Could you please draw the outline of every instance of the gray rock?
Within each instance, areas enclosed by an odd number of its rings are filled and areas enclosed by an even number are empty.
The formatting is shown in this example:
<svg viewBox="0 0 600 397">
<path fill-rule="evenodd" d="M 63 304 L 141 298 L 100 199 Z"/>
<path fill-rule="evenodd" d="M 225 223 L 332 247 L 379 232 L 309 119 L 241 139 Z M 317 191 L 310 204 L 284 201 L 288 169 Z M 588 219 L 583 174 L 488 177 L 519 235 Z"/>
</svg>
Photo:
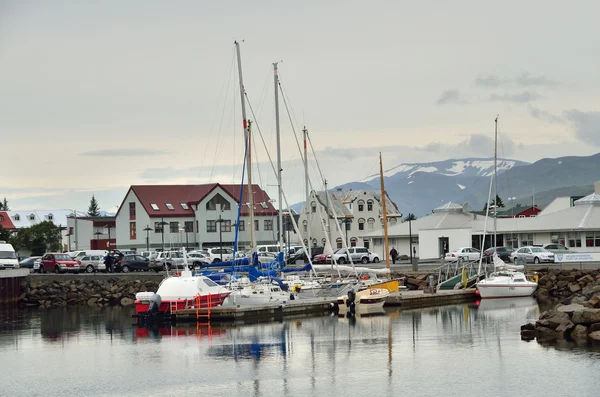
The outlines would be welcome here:
<svg viewBox="0 0 600 397">
<path fill-rule="evenodd" d="M 585 309 L 578 311 L 574 311 L 572 317 L 571 321 L 576 324 L 588 324 L 600 322 L 600 309 L 589 309 L 585 308 Z"/>
<path fill-rule="evenodd" d="M 578 283 L 574 283 L 574 284 L 569 285 L 569 288 L 572 293 L 574 293 L 580 291 L 581 289 L 580 285 Z"/>
<path fill-rule="evenodd" d="M 537 327 L 536 330 L 535 335 L 538 342 L 548 342 L 563 338 L 564 337 L 562 332 L 558 332 L 552 329 L 544 327 Z"/>
<path fill-rule="evenodd" d="M 600 341 L 600 331 L 595 331 L 588 334 L 588 338 L 593 341 L 597 342 Z"/>
<path fill-rule="evenodd" d="M 576 325 L 571 332 L 570 335 L 573 340 L 578 343 L 586 343 L 588 338 L 588 329 L 586 326 L 580 325 Z"/>
<path fill-rule="evenodd" d="M 579 304 L 572 304 L 570 305 L 566 305 L 557 307 L 556 310 L 560 312 L 567 313 L 572 313 L 576 311 L 580 311 L 584 309 L 584 306 L 583 306 Z"/>
<path fill-rule="evenodd" d="M 589 330 L 590 334 L 592 332 L 600 331 L 600 323 L 595 323 L 590 325 Z"/>
<path fill-rule="evenodd" d="M 87 300 L 88 307 L 89 306 L 96 306 L 96 303 L 98 299 L 96 298 L 91 298 Z"/>
<path fill-rule="evenodd" d="M 571 304 L 582 304 L 587 301 L 586 297 L 582 296 L 576 296 L 578 297 L 574 297 L 571 301 Z"/>
<path fill-rule="evenodd" d="M 134 300 L 130 298 L 125 297 L 123 298 L 122 298 L 120 302 L 122 306 L 129 306 L 133 304 L 134 304 Z"/>
</svg>

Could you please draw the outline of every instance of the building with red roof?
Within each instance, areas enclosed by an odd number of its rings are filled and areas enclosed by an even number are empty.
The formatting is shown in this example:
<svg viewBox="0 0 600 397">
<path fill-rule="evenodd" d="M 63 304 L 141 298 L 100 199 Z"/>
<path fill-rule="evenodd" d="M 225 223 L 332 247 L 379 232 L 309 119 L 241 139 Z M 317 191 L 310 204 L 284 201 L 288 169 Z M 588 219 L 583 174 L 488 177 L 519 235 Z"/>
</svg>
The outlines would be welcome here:
<svg viewBox="0 0 600 397">
<path fill-rule="evenodd" d="M 131 185 L 116 215 L 116 241 L 118 249 L 128 249 L 145 250 L 148 246 L 150 250 L 178 248 L 186 245 L 189 249 L 205 247 L 215 247 L 221 244 L 226 248 L 233 245 L 239 203 L 242 202 L 238 241 L 240 247 L 249 246 L 250 237 L 248 185 L 244 185 L 240 192 L 241 185 L 212 183 L 197 185 Z M 256 244 L 268 244 L 277 241 L 277 213 L 268 194 L 257 185 L 252 185 L 254 204 L 254 215 L 253 236 Z"/>
</svg>

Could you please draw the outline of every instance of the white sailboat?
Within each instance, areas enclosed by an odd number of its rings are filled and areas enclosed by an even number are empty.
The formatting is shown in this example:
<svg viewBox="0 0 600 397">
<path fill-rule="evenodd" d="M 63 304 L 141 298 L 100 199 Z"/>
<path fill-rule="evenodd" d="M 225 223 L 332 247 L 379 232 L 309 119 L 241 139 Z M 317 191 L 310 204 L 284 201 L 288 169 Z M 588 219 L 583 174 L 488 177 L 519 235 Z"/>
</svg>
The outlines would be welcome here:
<svg viewBox="0 0 600 397">
<path fill-rule="evenodd" d="M 523 272 L 524 266 L 517 266 L 507 264 L 498 257 L 495 251 L 493 257 L 494 272 L 490 274 L 483 280 L 479 281 L 476 285 L 481 298 L 501 298 L 524 297 L 531 296 L 537 288 L 537 282 L 527 280 L 526 276 Z M 493 181 L 495 188 L 495 193 L 494 204 L 496 204 L 497 190 L 497 142 L 498 128 L 497 130 L 498 117 L 495 118 L 495 139 L 494 162 L 494 172 Z M 497 240 L 496 236 L 497 232 L 496 221 L 496 217 L 494 217 L 493 247 L 497 245 Z"/>
</svg>

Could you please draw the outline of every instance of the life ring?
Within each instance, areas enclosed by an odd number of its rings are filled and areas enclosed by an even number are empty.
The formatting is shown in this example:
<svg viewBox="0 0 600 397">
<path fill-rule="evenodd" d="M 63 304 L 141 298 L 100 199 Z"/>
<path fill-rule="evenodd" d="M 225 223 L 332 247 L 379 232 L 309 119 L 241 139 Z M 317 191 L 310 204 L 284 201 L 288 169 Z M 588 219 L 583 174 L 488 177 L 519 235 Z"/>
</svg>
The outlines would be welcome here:
<svg viewBox="0 0 600 397">
<path fill-rule="evenodd" d="M 533 282 L 538 283 L 538 277 L 537 273 L 532 276 L 532 280 Z"/>
</svg>

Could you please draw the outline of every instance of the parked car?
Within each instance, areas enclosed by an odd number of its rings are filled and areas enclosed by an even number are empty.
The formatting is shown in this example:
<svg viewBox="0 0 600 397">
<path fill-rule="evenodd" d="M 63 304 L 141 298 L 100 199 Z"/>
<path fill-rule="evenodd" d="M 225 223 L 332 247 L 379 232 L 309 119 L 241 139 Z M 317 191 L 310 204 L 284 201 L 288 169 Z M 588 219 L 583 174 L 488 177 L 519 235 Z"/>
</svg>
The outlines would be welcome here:
<svg viewBox="0 0 600 397">
<path fill-rule="evenodd" d="M 81 259 L 86 256 L 93 256 L 91 255 L 104 257 L 106 255 L 107 251 L 108 250 L 81 250 L 83 251 L 78 251 L 74 257 L 71 255 L 76 261 Z"/>
<path fill-rule="evenodd" d="M 206 250 L 206 254 L 212 262 L 227 261 L 231 261 L 233 257 L 233 250 L 228 248 L 209 248 Z"/>
<path fill-rule="evenodd" d="M 41 273 L 53 271 L 56 273 L 60 273 L 69 272 L 79 273 L 79 264 L 74 260 L 67 254 L 63 253 L 46 253 L 42 258 L 38 266 L 34 262 L 34 271 Z"/>
<path fill-rule="evenodd" d="M 517 263 L 517 259 L 524 259 L 526 263 L 533 263 L 537 264 L 542 263 L 554 263 L 554 253 L 546 250 L 541 247 L 529 246 L 525 246 L 527 247 L 522 247 L 510 254 L 513 262 Z"/>
<path fill-rule="evenodd" d="M 211 262 L 209 258 L 204 254 L 203 253 L 198 251 L 199 252 L 191 252 L 187 254 L 188 258 L 188 263 L 193 265 L 195 267 L 202 265 L 210 264 Z"/>
<path fill-rule="evenodd" d="M 115 268 L 116 271 L 119 272 L 127 273 L 131 271 L 150 271 L 150 259 L 140 255 L 125 255 L 121 260 L 116 263 Z"/>
<path fill-rule="evenodd" d="M 510 262 L 511 258 L 510 259 L 510 255 L 513 251 L 513 249 L 509 247 L 492 247 L 487 249 L 483 252 L 484 258 L 484 259 L 487 263 L 491 263 L 494 252 L 496 252 L 498 257 L 505 262 Z"/>
<path fill-rule="evenodd" d="M 550 243 L 552 244 L 546 244 L 542 246 L 542 248 L 548 251 L 555 253 L 573 253 L 576 251 L 571 251 L 566 247 L 564 245 L 555 243 Z"/>
<path fill-rule="evenodd" d="M 300 261 L 304 263 L 308 263 L 308 259 L 306 253 L 303 248 L 299 248 L 294 254 L 290 255 L 287 260 L 287 264 L 295 265 L 296 263 Z M 324 251 L 324 247 L 311 247 L 311 256 L 312 256 L 311 260 L 314 260 L 315 256 L 322 254 Z"/>
<path fill-rule="evenodd" d="M 16 255 L 15 251 L 12 245 L 4 242 L 5 241 L 0 241 L 0 269 L 7 269 L 9 268 L 14 269 L 19 268 L 19 262 Z"/>
<path fill-rule="evenodd" d="M 79 265 L 79 270 L 82 272 L 93 273 L 99 271 L 106 271 L 106 266 L 104 263 L 104 256 L 98 255 L 86 255 L 77 260 L 77 262 Z"/>
<path fill-rule="evenodd" d="M 157 272 L 161 270 L 182 269 L 185 267 L 185 263 L 182 251 L 165 251 L 163 252 L 153 252 L 149 259 L 149 264 L 151 269 L 157 271 Z M 142 257 L 144 256 L 138 255 Z"/>
<path fill-rule="evenodd" d="M 327 261 L 328 263 L 333 259 L 336 263 L 341 264 L 350 263 L 350 258 L 353 263 L 361 263 L 365 264 L 370 262 L 377 263 L 379 262 L 379 257 L 377 254 L 373 253 L 364 247 L 349 247 L 348 249 L 344 248 L 339 249 L 332 254 L 334 255 L 327 255 Z"/>
<path fill-rule="evenodd" d="M 42 257 L 40 256 L 34 256 L 26 259 L 20 262 L 19 265 L 20 268 L 27 268 L 31 270 L 29 271 L 33 271 L 34 265 L 36 263 L 38 264 L 38 268 Z"/>
<path fill-rule="evenodd" d="M 312 258 L 312 262 L 315 264 L 326 264 L 328 255 L 324 253 L 321 253 L 316 255 Z"/>
<path fill-rule="evenodd" d="M 454 250 L 448 253 L 446 253 L 445 258 L 446 261 L 455 261 L 459 258 L 465 258 L 466 260 L 473 261 L 479 260 L 481 256 L 481 252 L 478 249 L 470 247 L 462 247 Z"/>
</svg>

